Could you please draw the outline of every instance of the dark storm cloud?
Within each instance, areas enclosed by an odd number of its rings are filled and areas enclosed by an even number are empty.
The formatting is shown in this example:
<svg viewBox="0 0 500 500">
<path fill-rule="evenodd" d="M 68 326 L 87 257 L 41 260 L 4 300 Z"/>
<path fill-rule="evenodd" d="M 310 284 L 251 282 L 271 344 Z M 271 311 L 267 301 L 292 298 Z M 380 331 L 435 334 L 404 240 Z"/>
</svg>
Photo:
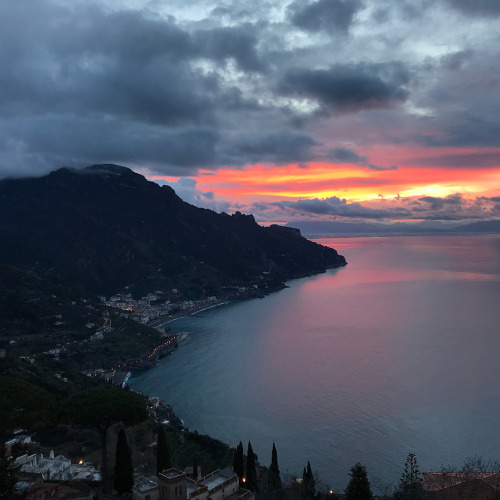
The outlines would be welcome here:
<svg viewBox="0 0 500 500">
<path fill-rule="evenodd" d="M 353 164 L 367 167 L 371 170 L 378 171 L 397 170 L 397 166 L 393 165 L 388 167 L 375 165 L 369 162 L 368 157 L 364 156 L 360 156 L 353 151 L 346 148 L 337 147 L 329 151 L 328 158 L 331 161 L 335 163 L 349 163 Z"/>
<path fill-rule="evenodd" d="M 94 6 L 73 5 L 70 9 L 45 0 L 30 4 L 7 0 L 0 4 L 0 127 L 2 134 L 2 175 L 37 173 L 64 164 L 82 165 L 98 161 L 153 163 L 160 172 L 191 175 L 199 167 L 217 167 L 217 145 L 221 140 L 218 115 L 226 111 L 236 115 L 240 109 L 258 111 L 255 101 L 246 99 L 237 87 L 223 83 L 216 71 L 199 68 L 196 63 L 202 61 L 217 65 L 233 59 L 240 69 L 247 71 L 261 70 L 266 66 L 259 59 L 256 48 L 257 38 L 252 25 L 187 31 L 178 26 L 173 18 L 160 18 L 144 11 L 104 11 Z M 304 139 L 298 137 L 297 145 L 287 144 L 271 146 L 272 135 L 263 146 L 263 155 L 268 150 L 272 158 L 290 158 L 295 148 L 301 158 L 309 157 Z"/>
<path fill-rule="evenodd" d="M 235 136 L 229 143 L 223 153 L 227 162 L 235 164 L 270 162 L 281 164 L 293 162 L 304 162 L 314 159 L 313 147 L 319 145 L 313 138 L 308 135 L 302 133 L 286 131 L 280 131 L 269 133 L 248 133 Z"/>
<path fill-rule="evenodd" d="M 1 77 L 0 109 L 4 114 L 43 113 L 62 113 L 67 112 L 90 115 L 111 115 L 145 122 L 169 124 L 197 123 L 209 120 L 213 112 L 217 84 L 213 77 L 200 75 L 185 64 L 186 58 L 197 53 L 189 35 L 169 22 L 146 19 L 139 14 L 130 12 L 105 15 L 97 9 L 89 9 L 77 14 L 53 7 L 50 11 L 58 25 L 57 38 L 53 32 L 46 32 L 32 48 L 20 39 L 27 35 L 21 28 L 13 40 L 20 43 L 18 56 L 11 60 Z M 41 19 L 39 24 L 48 23 L 49 19 Z"/>
<path fill-rule="evenodd" d="M 295 2 L 290 6 L 291 20 L 294 25 L 304 30 L 313 32 L 321 30 L 328 33 L 341 32 L 347 32 L 352 24 L 354 16 L 364 4 L 359 0 L 319 0 L 312 3 L 306 4 L 301 0 Z"/>
<path fill-rule="evenodd" d="M 200 30 L 194 36 L 197 45 L 205 56 L 218 61 L 222 61 L 231 59 L 235 61 L 242 71 L 260 71 L 264 70 L 266 65 L 260 60 L 256 49 L 257 37 L 254 29 L 249 25 L 242 25 L 244 26 L 216 28 L 208 30 Z"/>
<path fill-rule="evenodd" d="M 331 198 L 320 199 L 316 198 L 312 199 L 304 199 L 296 201 L 283 201 L 253 204 L 255 208 L 261 211 L 277 210 L 294 216 L 301 215 L 314 215 L 323 216 L 328 215 L 346 217 L 355 217 L 373 219 L 382 219 L 394 217 L 403 217 L 409 214 L 408 210 L 398 207 L 392 207 L 388 209 L 382 209 L 370 208 L 356 202 L 348 203 L 346 199 L 341 199 L 337 197 L 329 197 Z"/>
<path fill-rule="evenodd" d="M 216 155 L 216 148 L 219 138 L 217 133 L 208 129 L 169 130 L 140 123 L 129 123 L 116 120 L 94 120 L 87 118 L 49 116 L 8 122 L 0 121 L 0 147 L 6 148 L 11 144 L 15 145 L 20 163 L 14 172 L 12 166 L 5 157 L 0 159 L 0 168 L 11 175 L 25 175 L 30 172 L 41 173 L 49 167 L 53 168 L 66 165 L 83 166 L 94 163 L 105 163 L 114 161 L 129 166 L 143 165 L 143 162 L 155 165 L 157 171 L 177 175 L 194 174 L 198 166 L 213 166 Z M 22 137 L 22 141 L 17 138 Z"/>
<path fill-rule="evenodd" d="M 385 108 L 405 100 L 409 92 L 404 88 L 410 78 L 409 73 L 405 66 L 399 63 L 377 64 L 360 63 L 358 64 L 336 64 L 327 69 L 293 69 L 286 72 L 279 82 L 279 91 L 286 95 L 305 97 L 318 100 L 323 104 L 340 112 L 352 112 L 364 109 Z"/>
<path fill-rule="evenodd" d="M 457 194 L 458 195 L 451 195 L 445 198 L 443 198 L 428 196 L 418 198 L 418 201 L 423 202 L 429 205 L 431 209 L 436 210 L 440 210 L 446 205 L 461 205 L 464 201 L 461 196 Z"/>
<path fill-rule="evenodd" d="M 465 14 L 469 15 L 480 16 L 500 16 L 500 2 L 497 0 L 446 0 L 449 5 L 459 10 Z"/>
</svg>

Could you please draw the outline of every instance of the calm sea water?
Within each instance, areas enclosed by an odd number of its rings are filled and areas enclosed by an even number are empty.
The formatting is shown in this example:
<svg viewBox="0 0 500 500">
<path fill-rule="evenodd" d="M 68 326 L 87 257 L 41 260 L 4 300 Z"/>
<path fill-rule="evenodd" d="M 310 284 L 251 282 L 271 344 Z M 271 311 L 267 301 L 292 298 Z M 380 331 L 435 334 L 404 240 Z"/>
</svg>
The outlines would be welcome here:
<svg viewBox="0 0 500 500">
<path fill-rule="evenodd" d="M 371 481 L 398 482 L 408 452 L 416 453 L 421 470 L 437 470 L 443 465 L 460 465 L 467 456 L 480 455 L 485 458 L 500 459 L 498 440 L 500 429 L 500 236 L 436 236 L 330 239 L 317 241 L 335 248 L 348 259 L 348 266 L 316 276 L 289 282 L 288 288 L 264 298 L 234 303 L 169 323 L 174 331 L 190 331 L 190 338 L 154 369 L 132 376 L 130 386 L 169 401 L 187 426 L 233 444 L 251 442 L 261 464 L 270 464 L 272 443 L 276 441 L 280 470 L 300 473 L 309 460 L 325 482 L 339 491 L 346 487 L 350 467 L 359 460 L 366 467 Z"/>
</svg>

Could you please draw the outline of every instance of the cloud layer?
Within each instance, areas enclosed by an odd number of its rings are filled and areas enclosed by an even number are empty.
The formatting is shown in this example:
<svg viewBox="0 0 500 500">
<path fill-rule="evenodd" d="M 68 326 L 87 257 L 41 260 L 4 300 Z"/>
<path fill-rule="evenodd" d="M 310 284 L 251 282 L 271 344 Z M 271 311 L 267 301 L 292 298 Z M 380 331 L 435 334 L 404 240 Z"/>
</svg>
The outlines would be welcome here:
<svg viewBox="0 0 500 500">
<path fill-rule="evenodd" d="M 416 210 L 438 210 L 428 197 L 447 199 L 448 194 L 464 192 L 462 199 L 494 198 L 495 193 L 481 193 L 500 168 L 500 70 L 497 65 L 500 12 L 498 1 L 424 0 L 416 10 L 414 2 L 380 0 L 256 0 L 251 6 L 240 0 L 173 0 L 167 4 L 146 0 L 112 0 L 90 1 L 39 0 L 32 2 L 5 0 L 0 5 L 0 176 L 41 175 L 64 165 L 79 167 L 98 162 L 116 162 L 153 176 L 197 178 L 199 185 L 176 185 L 189 198 L 199 187 L 203 193 L 213 191 L 199 175 L 258 167 L 267 169 L 268 180 L 290 196 L 291 186 L 281 173 L 290 163 L 310 172 L 308 183 L 322 186 L 322 195 L 310 196 L 310 206 L 327 206 L 362 217 L 369 212 L 374 218 L 406 216 L 400 209 L 362 212 L 368 193 L 355 188 L 372 186 L 371 198 L 391 185 L 417 204 L 406 207 L 409 218 Z M 302 211 L 306 204 L 299 192 L 280 209 Z M 319 175 L 315 165 L 330 165 L 330 184 Z M 435 169 L 438 184 L 431 182 L 427 170 Z M 411 185 L 421 187 L 420 200 Z M 235 191 L 226 203 L 235 203 Z M 446 171 L 450 177 L 446 182 L 441 173 Z"/>
</svg>

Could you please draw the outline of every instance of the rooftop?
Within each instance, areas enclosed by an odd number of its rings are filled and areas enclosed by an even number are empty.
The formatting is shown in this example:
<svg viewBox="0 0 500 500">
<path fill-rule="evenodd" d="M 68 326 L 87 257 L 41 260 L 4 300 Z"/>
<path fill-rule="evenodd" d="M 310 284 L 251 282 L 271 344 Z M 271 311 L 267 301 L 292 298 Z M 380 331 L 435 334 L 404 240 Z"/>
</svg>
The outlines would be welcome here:
<svg viewBox="0 0 500 500">
<path fill-rule="evenodd" d="M 159 486 L 158 485 L 157 482 L 143 476 L 138 476 L 135 480 L 134 489 L 142 493 L 155 488 Z"/>
</svg>

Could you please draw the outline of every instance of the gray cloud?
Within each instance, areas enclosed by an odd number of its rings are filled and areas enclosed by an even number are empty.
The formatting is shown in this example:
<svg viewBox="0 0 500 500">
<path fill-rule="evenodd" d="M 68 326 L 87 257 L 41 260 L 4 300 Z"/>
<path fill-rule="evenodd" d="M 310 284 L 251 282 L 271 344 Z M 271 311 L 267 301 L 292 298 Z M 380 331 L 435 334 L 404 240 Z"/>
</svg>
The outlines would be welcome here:
<svg viewBox="0 0 500 500">
<path fill-rule="evenodd" d="M 410 78 L 408 70 L 401 63 L 376 64 L 361 63 L 357 64 L 336 64 L 327 69 L 313 69 L 303 68 L 289 70 L 281 79 L 279 83 L 279 89 L 283 94 L 306 97 L 317 100 L 326 106 L 340 112 L 352 112 L 361 110 L 390 107 L 396 103 L 404 101 L 408 96 L 408 91 L 404 88 Z"/>
<path fill-rule="evenodd" d="M 306 31 L 324 31 L 328 33 L 343 32 L 347 32 L 352 24 L 354 17 L 357 12 L 364 4 L 359 0 L 318 0 L 312 3 L 306 4 L 302 1 L 296 1 L 290 6 L 291 16 L 291 20 L 294 25 Z"/>
<path fill-rule="evenodd" d="M 233 136 L 222 153 L 227 162 L 234 164 L 256 163 L 269 161 L 278 164 L 283 164 L 293 162 L 304 162 L 314 159 L 313 147 L 319 145 L 313 138 L 308 135 L 302 133 L 291 131 L 278 131 L 269 133 L 255 133 L 237 134 Z"/>
<path fill-rule="evenodd" d="M 464 13 L 464 14 L 476 16 L 496 16 L 500 15 L 500 3 L 496 0 L 446 0 L 449 5 Z"/>
<path fill-rule="evenodd" d="M 316 198 L 312 199 L 304 199 L 296 201 L 283 201 L 266 203 L 262 202 L 253 204 L 253 208 L 265 213 L 270 212 L 276 215 L 276 211 L 280 211 L 282 216 L 285 215 L 291 217 L 308 216 L 306 215 L 349 217 L 371 219 L 382 219 L 408 216 L 409 212 L 405 209 L 400 207 L 386 208 L 381 209 L 368 207 L 356 202 L 348 203 L 346 199 L 341 199 L 337 197 L 329 197 L 331 198 L 320 199 Z"/>
<path fill-rule="evenodd" d="M 242 25 L 244 26 L 216 28 L 198 31 L 194 36 L 197 45 L 205 56 L 216 61 L 222 61 L 230 59 L 234 60 L 243 71 L 263 71 L 266 66 L 264 62 L 260 60 L 256 47 L 258 41 L 254 29 L 249 25 Z"/>
<path fill-rule="evenodd" d="M 360 156 L 353 151 L 346 148 L 337 147 L 329 151 L 328 156 L 329 160 L 338 163 L 349 163 L 353 164 L 367 167 L 371 170 L 378 171 L 397 170 L 398 167 L 394 165 L 388 167 L 375 165 L 369 162 L 368 157 L 364 156 Z"/>
<path fill-rule="evenodd" d="M 170 182 L 163 180 L 154 181 L 160 185 L 168 185 L 173 188 L 178 196 L 185 201 L 197 207 L 206 208 L 219 212 L 227 211 L 230 207 L 230 203 L 226 201 L 217 199 L 212 191 L 202 191 L 197 188 L 197 183 L 195 179 L 187 178 L 181 178 L 174 182 Z"/>
</svg>

